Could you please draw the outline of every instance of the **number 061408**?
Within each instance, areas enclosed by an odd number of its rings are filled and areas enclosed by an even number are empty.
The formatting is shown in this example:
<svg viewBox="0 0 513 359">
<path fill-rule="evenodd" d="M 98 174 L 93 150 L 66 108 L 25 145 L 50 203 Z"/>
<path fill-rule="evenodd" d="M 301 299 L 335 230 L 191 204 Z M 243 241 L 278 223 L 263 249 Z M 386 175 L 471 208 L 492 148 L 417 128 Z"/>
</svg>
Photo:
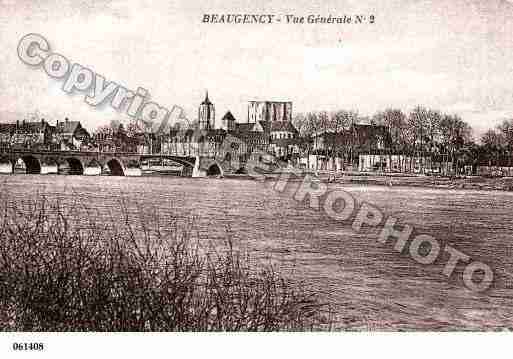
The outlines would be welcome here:
<svg viewBox="0 0 513 359">
<path fill-rule="evenodd" d="M 43 351 L 44 349 L 44 344 L 42 343 L 22 343 L 16 342 L 12 344 L 12 349 L 16 351 Z"/>
</svg>

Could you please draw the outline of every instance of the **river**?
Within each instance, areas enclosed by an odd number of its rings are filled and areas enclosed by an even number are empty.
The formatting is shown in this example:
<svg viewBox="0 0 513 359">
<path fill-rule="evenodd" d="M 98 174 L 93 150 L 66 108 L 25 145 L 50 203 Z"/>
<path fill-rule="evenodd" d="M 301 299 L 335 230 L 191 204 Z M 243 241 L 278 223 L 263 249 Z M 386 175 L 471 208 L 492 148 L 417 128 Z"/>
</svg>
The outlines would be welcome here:
<svg viewBox="0 0 513 359">
<path fill-rule="evenodd" d="M 233 179 L 197 179 L 173 177 L 109 177 L 18 175 L 0 177 L 3 192 L 19 202 L 41 194 L 73 206 L 77 199 L 94 209 L 98 220 L 115 220 L 119 213 L 119 199 L 124 198 L 135 204 L 143 216 L 152 219 L 157 210 L 160 217 L 194 218 L 195 230 L 201 239 L 222 239 L 229 235 L 239 244 L 250 250 L 259 261 L 272 261 L 303 280 L 331 303 L 335 312 L 335 329 L 356 330 L 489 330 L 513 328 L 513 192 L 504 192 L 330 184 L 330 189 L 342 188 L 352 193 L 357 200 L 367 202 L 411 225 L 419 232 L 431 235 L 444 244 L 449 244 L 473 258 L 487 264 L 494 270 L 494 281 L 489 290 L 477 294 L 466 289 L 461 278 L 461 266 L 449 279 L 441 273 L 448 257 L 441 256 L 433 265 L 417 264 L 406 254 L 398 254 L 390 243 L 382 244 L 377 241 L 377 231 L 369 229 L 359 233 L 353 231 L 349 222 L 334 222 L 323 214 L 296 202 L 288 192 L 278 193 L 257 181 Z"/>
</svg>

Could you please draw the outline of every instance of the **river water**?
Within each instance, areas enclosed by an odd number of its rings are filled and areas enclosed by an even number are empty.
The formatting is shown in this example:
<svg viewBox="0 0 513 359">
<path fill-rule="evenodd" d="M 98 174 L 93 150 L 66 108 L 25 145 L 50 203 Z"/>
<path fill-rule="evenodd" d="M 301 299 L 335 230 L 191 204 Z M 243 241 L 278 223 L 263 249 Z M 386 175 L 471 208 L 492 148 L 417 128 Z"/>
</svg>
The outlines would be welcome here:
<svg viewBox="0 0 513 359">
<path fill-rule="evenodd" d="M 259 261 L 278 263 L 288 275 L 304 280 L 309 287 L 319 292 L 332 306 L 335 313 L 335 329 L 359 330 L 494 330 L 513 327 L 513 193 L 505 192 L 330 184 L 330 189 L 341 188 L 351 193 L 359 202 L 364 201 L 399 219 L 399 223 L 409 223 L 417 232 L 428 234 L 466 254 L 471 258 L 488 264 L 494 270 L 494 281 L 490 289 L 482 293 L 471 292 L 463 286 L 461 265 L 449 279 L 441 273 L 449 255 L 441 255 L 433 265 L 417 264 L 409 255 L 396 253 L 392 242 L 383 244 L 376 240 L 378 231 L 370 228 L 358 233 L 352 231 L 351 222 L 336 222 L 321 213 L 293 200 L 290 190 L 280 193 L 257 181 L 233 179 L 198 179 L 171 177 L 111 177 L 12 175 L 0 178 L 3 191 L 16 201 L 43 195 L 74 207 L 77 200 L 94 209 L 97 221 L 121 221 L 119 210 L 121 197 L 135 203 L 141 215 L 151 219 L 158 212 L 159 218 L 194 218 L 194 228 L 199 238 L 218 240 L 229 236 L 238 244 L 250 250 Z"/>
</svg>

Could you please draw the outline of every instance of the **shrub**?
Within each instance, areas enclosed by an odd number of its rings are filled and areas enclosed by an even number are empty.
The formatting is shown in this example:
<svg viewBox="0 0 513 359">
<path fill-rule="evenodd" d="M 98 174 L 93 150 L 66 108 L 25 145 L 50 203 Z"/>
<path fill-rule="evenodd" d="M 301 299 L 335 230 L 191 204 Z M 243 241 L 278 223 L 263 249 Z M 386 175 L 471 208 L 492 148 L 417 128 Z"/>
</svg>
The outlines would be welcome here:
<svg viewBox="0 0 513 359">
<path fill-rule="evenodd" d="M 150 230 L 143 221 L 124 209 L 125 222 L 110 226 L 90 218 L 78 218 L 57 201 L 51 202 L 40 196 L 37 200 L 19 203 L 4 198 L 0 232 L 0 324 L 3 330 L 44 331 L 259 331 L 323 329 L 330 323 L 325 314 L 325 307 L 316 296 L 280 274 L 271 266 L 251 266 L 248 253 L 235 248 L 229 237 L 224 244 L 201 246 L 191 232 L 174 230 L 170 231 Z"/>
</svg>

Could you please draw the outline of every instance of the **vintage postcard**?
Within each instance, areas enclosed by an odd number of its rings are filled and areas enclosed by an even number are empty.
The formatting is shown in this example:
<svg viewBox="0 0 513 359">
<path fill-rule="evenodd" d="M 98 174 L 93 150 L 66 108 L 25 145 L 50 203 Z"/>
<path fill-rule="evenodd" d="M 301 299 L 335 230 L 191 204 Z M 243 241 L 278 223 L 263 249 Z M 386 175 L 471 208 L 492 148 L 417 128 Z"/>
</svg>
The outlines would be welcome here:
<svg viewBox="0 0 513 359">
<path fill-rule="evenodd" d="M 11 334 L 33 332 L 33 339 L 8 341 L 6 353 L 47 351 L 48 343 L 37 335 L 49 332 L 283 332 L 504 332 L 513 329 L 513 2 L 504 0 L 284 1 L 242 1 L 0 0 L 0 330 Z"/>
</svg>

